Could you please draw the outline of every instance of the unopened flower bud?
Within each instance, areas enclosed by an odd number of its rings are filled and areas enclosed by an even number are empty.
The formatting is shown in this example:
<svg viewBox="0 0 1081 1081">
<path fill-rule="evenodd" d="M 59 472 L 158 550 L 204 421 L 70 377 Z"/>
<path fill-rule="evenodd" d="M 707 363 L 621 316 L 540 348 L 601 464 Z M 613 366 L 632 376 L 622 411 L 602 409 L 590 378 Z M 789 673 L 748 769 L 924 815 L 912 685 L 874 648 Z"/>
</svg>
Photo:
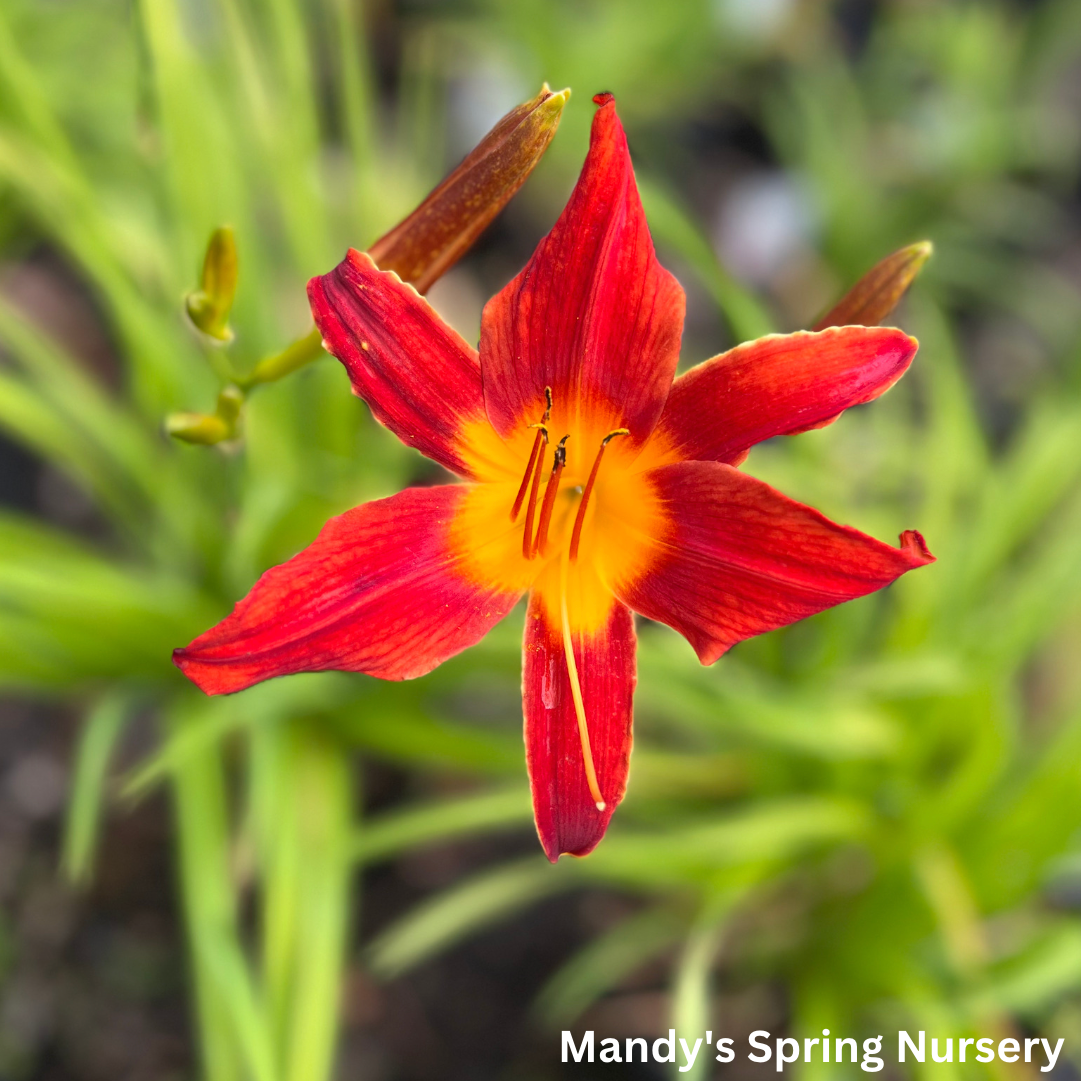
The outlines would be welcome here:
<svg viewBox="0 0 1081 1081">
<path fill-rule="evenodd" d="M 234 385 L 228 385 L 219 393 L 216 413 L 230 428 L 231 435 L 234 431 L 244 400 L 244 393 L 240 388 Z"/>
<path fill-rule="evenodd" d="M 558 126 L 570 89 L 554 93 L 545 84 L 535 98 L 513 109 L 500 120 L 461 164 L 433 191 L 416 210 L 368 249 L 371 256 L 381 270 L 392 270 L 423 293 L 461 257 L 525 181 L 546 150 Z"/>
<path fill-rule="evenodd" d="M 165 423 L 165 428 L 168 434 L 182 441 L 194 444 L 211 445 L 226 441 L 230 436 L 230 429 L 224 420 L 215 414 L 207 414 L 187 412 L 178 412 L 167 415 Z"/>
<path fill-rule="evenodd" d="M 228 385 L 219 394 L 215 414 L 207 414 L 182 412 L 170 414 L 165 421 L 166 432 L 176 438 L 194 444 L 213 445 L 235 438 L 237 425 L 244 399 L 244 392 L 235 385 Z"/>
<path fill-rule="evenodd" d="M 188 316 L 196 327 L 209 337 L 221 342 L 232 341 L 233 333 L 229 326 L 229 317 L 235 296 L 238 273 L 236 242 L 232 229 L 220 226 L 211 236 L 204 260 L 200 288 L 187 295 L 185 303 Z"/>
<path fill-rule="evenodd" d="M 840 302 L 816 323 L 813 329 L 817 331 L 833 326 L 850 325 L 874 326 L 880 324 L 894 309 L 933 251 L 932 242 L 924 241 L 902 248 L 884 259 L 867 272 L 845 295 Z"/>
</svg>

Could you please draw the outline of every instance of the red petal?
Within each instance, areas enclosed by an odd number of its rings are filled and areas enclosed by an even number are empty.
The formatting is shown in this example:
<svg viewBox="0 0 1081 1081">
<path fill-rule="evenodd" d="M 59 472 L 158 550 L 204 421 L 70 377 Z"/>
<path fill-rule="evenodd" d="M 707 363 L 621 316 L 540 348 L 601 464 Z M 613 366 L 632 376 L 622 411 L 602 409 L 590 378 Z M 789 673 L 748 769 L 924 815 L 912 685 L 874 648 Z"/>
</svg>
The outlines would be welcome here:
<svg viewBox="0 0 1081 1081">
<path fill-rule="evenodd" d="M 614 601 L 606 624 L 588 633 L 571 632 L 598 784 L 606 806 L 599 812 L 588 788 L 578 723 L 570 685 L 560 622 L 552 621 L 540 596 L 532 595 L 526 623 L 523 658 L 523 695 L 526 752 L 537 831 L 546 854 L 553 863 L 564 853 L 584 857 L 603 837 L 610 819 L 625 790 L 631 746 L 632 700 L 636 677 L 636 639 L 630 610 Z"/>
<path fill-rule="evenodd" d="M 771 335 L 742 345 L 701 364 L 676 379 L 658 427 L 682 457 L 697 460 L 714 460 L 737 464 L 752 445 L 777 435 L 792 434 L 829 424 L 846 409 L 878 398 L 906 372 L 919 343 L 898 329 L 847 326 L 815 333 L 803 331 L 787 335 Z"/>
<path fill-rule="evenodd" d="M 594 115 L 590 149 L 576 188 L 555 227 L 540 244 L 526 268 L 486 305 L 482 322 L 481 357 L 487 413 L 495 429 L 504 437 L 521 424 L 540 420 L 544 407 L 544 387 L 551 386 L 554 396 L 552 430 L 556 437 L 569 430 L 579 412 L 597 413 L 609 428 L 628 427 L 636 440 L 650 433 L 663 407 L 676 367 L 685 305 L 682 287 L 657 261 L 638 193 L 625 136 L 609 96 Z"/>
<path fill-rule="evenodd" d="M 671 517 L 670 535 L 657 539 L 657 564 L 637 581 L 614 586 L 616 594 L 637 612 L 673 627 L 688 638 L 703 664 L 712 663 L 737 641 L 783 626 L 887 585 L 903 573 L 934 560 L 918 532 L 905 532 L 897 549 L 847 526 L 842 526 L 728 465 L 710 462 L 684 462 L 657 468 L 649 474 Z"/>
<path fill-rule="evenodd" d="M 395 681 L 422 675 L 479 639 L 512 608 L 520 594 L 479 587 L 458 573 L 446 533 L 468 488 L 460 485 L 407 490 L 389 498 L 362 505 L 328 521 L 313 544 L 287 562 L 266 572 L 228 618 L 174 653 L 174 661 L 189 678 L 208 694 L 231 693 L 274 676 L 331 669 L 362 672 Z"/>
<path fill-rule="evenodd" d="M 394 273 L 379 271 L 369 256 L 351 249 L 344 260 L 332 271 L 309 281 L 308 294 L 315 322 L 323 336 L 326 348 L 346 366 L 355 393 L 366 401 L 376 418 L 407 444 L 460 475 L 469 476 L 462 449 L 462 426 L 484 418 L 480 371 L 476 351 L 440 319 L 425 300 Z"/>
</svg>

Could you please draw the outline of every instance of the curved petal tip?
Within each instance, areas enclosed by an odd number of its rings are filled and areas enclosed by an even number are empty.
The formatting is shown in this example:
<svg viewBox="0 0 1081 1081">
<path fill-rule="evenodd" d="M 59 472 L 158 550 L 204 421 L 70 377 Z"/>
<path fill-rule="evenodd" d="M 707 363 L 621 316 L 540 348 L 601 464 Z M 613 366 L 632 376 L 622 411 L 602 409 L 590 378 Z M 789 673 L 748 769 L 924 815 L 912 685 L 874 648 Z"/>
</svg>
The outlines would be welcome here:
<svg viewBox="0 0 1081 1081">
<path fill-rule="evenodd" d="M 905 530 L 899 536 L 899 545 L 902 550 L 911 556 L 918 565 L 926 565 L 936 561 L 936 557 L 930 552 L 922 534 L 914 530 Z"/>
</svg>

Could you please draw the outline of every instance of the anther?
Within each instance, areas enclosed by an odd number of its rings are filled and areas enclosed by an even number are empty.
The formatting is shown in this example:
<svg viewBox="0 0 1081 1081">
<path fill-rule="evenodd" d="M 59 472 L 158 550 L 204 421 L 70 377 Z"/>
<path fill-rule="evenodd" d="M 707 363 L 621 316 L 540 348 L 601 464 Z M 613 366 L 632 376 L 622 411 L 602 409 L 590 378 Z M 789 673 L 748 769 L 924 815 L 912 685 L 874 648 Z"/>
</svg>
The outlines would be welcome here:
<svg viewBox="0 0 1081 1081">
<path fill-rule="evenodd" d="M 553 467 L 548 481 L 542 506 L 536 541 L 533 550 L 533 554 L 544 554 L 547 544 L 548 531 L 555 500 L 558 493 L 560 477 L 566 462 L 566 445 L 569 435 L 564 435 L 555 449 Z"/>
<path fill-rule="evenodd" d="M 569 559 L 575 562 L 577 558 L 586 509 L 596 480 L 605 448 L 611 440 L 617 437 L 629 434 L 629 429 L 621 428 L 609 432 L 602 441 L 584 489 L 573 526 L 569 550 Z"/>
</svg>

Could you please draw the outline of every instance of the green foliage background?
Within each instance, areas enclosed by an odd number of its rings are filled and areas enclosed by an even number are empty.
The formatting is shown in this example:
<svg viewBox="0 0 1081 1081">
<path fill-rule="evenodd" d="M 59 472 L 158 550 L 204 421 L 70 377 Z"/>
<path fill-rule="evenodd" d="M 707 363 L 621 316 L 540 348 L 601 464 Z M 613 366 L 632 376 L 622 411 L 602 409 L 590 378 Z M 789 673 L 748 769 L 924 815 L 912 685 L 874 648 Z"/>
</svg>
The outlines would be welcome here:
<svg viewBox="0 0 1081 1081">
<path fill-rule="evenodd" d="M 520 615 L 428 678 L 402 686 L 335 674 L 289 678 L 224 700 L 205 700 L 172 669 L 170 652 L 222 616 L 262 570 L 296 552 L 330 515 L 423 477 L 426 465 L 374 424 L 330 359 L 252 395 L 239 444 L 222 450 L 172 444 L 161 432 L 168 411 L 211 408 L 222 374 L 221 352 L 206 351 L 180 317 L 211 230 L 230 222 L 241 250 L 232 362 L 241 372 L 307 330 L 303 281 L 374 238 L 411 208 L 445 169 L 448 93 L 471 70 L 527 81 L 494 114 L 548 82 L 576 91 L 548 156 L 515 205 L 538 239 L 566 197 L 583 155 L 594 90 L 617 93 L 661 256 L 719 312 L 732 341 L 792 326 L 778 297 L 754 297 L 717 261 L 683 171 L 687 128 L 719 114 L 748 118 L 778 164 L 803 179 L 817 207 L 816 269 L 831 288 L 851 281 L 894 247 L 929 236 L 937 253 L 900 317 L 922 344 L 913 372 L 884 399 L 824 430 L 757 448 L 744 468 L 839 519 L 886 538 L 916 526 L 940 560 L 887 591 L 743 645 L 709 670 L 667 629 L 642 627 L 632 788 L 606 840 L 591 858 L 550 867 L 540 854 L 497 865 L 436 894 L 363 946 L 371 972 L 389 978 L 551 892 L 611 887 L 639 899 L 631 915 L 594 939 L 553 977 L 536 1004 L 540 1023 L 566 1027 L 650 958 L 669 958 L 673 1024 L 682 1035 L 711 1027 L 712 981 L 777 980 L 789 996 L 792 1032 L 886 1033 L 895 1027 L 1066 1035 L 1068 1053 L 1081 1050 L 1081 924 L 1062 898 L 1081 873 L 1081 368 L 1081 299 L 1076 268 L 1081 127 L 1081 9 L 1074 0 L 885 2 L 842 12 L 815 0 L 778 6 L 775 25 L 747 19 L 748 3 L 497 0 L 365 8 L 348 0 L 0 1 L 0 256 L 11 261 L 42 244 L 63 255 L 93 296 L 123 367 L 122 386 L 111 389 L 12 302 L 0 296 L 0 429 L 85 490 L 104 524 L 92 539 L 10 510 L 0 515 L 0 681 L 6 691 L 74 701 L 84 713 L 64 857 L 74 878 L 90 877 L 114 744 L 136 711 L 153 711 L 161 747 L 120 786 L 125 800 L 163 784 L 171 791 L 199 1054 L 208 1081 L 321 1081 L 333 1072 L 338 990 L 361 867 L 455 835 L 530 828 L 517 709 Z M 1041 361 L 998 412 L 989 409 L 980 351 L 1006 326 L 1031 342 Z M 415 774 L 416 802 L 363 819 L 356 756 L 391 759 Z M 447 773 L 475 778 L 472 794 L 436 800 L 429 779 Z M 386 62 L 387 25 L 397 34 L 395 64 Z"/>
</svg>

